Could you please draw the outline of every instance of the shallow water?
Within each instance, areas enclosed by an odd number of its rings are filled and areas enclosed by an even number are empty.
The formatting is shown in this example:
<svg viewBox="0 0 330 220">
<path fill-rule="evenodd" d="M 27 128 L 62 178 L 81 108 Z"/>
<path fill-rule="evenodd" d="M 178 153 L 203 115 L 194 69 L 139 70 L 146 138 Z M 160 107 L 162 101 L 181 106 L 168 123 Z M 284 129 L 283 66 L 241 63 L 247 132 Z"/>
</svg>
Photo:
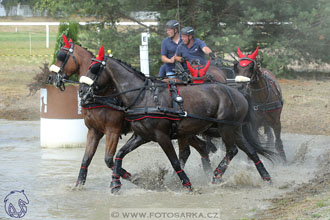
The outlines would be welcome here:
<svg viewBox="0 0 330 220">
<path fill-rule="evenodd" d="M 272 163 L 264 159 L 265 165 L 273 179 L 272 185 L 262 181 L 252 162 L 247 160 L 246 156 L 241 153 L 234 158 L 223 178 L 223 183 L 216 185 L 211 185 L 211 179 L 205 175 L 202 169 L 199 155 L 193 150 L 185 169 L 195 189 L 193 193 L 188 193 L 183 190 L 176 175 L 175 177 L 169 162 L 165 155 L 155 143 L 148 144 L 127 155 L 123 162 L 123 167 L 133 174 L 137 174 L 144 182 L 143 189 L 126 181 L 122 181 L 123 185 L 119 195 L 112 195 L 109 188 L 111 173 L 104 163 L 104 142 L 101 143 L 89 168 L 86 185 L 78 189 L 74 187 L 84 152 L 84 148 L 74 148 L 48 149 L 39 147 L 39 122 L 13 121 L 0 120 L 0 219 L 9 219 L 4 207 L 4 198 L 13 190 L 23 190 L 30 201 L 24 219 L 110 219 L 110 210 L 117 208 L 147 208 L 152 211 L 158 208 L 178 208 L 183 211 L 192 209 L 198 211 L 213 209 L 220 211 L 220 219 L 237 219 L 250 217 L 257 211 L 267 208 L 269 204 L 268 199 L 291 190 L 296 186 L 309 180 L 315 176 L 322 154 L 329 151 L 329 145 L 330 137 L 292 134 L 283 134 L 283 140 L 289 163 L 285 166 L 278 162 Z M 211 154 L 212 167 L 216 166 L 225 154 L 220 150 L 215 154 Z M 119 146 L 123 145 L 130 135 L 121 140 Z"/>
</svg>

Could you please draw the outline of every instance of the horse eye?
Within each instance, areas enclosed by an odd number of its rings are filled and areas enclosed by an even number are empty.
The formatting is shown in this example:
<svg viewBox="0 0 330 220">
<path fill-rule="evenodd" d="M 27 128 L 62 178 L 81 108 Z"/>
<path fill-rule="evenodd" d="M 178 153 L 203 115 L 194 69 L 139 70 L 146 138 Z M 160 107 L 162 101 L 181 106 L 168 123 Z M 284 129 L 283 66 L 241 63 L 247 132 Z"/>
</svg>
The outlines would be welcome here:
<svg viewBox="0 0 330 220">
<path fill-rule="evenodd" d="M 68 54 L 64 51 L 59 51 L 57 55 L 57 58 L 58 60 L 63 62 L 65 59 L 67 55 Z"/>
</svg>

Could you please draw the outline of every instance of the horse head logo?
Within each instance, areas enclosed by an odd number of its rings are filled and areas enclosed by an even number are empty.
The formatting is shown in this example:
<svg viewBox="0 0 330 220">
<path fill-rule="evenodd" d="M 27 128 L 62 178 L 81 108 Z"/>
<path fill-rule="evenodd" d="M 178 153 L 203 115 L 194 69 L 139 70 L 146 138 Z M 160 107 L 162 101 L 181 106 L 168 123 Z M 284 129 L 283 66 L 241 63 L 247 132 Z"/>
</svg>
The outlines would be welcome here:
<svg viewBox="0 0 330 220">
<path fill-rule="evenodd" d="M 25 205 L 29 204 L 29 201 L 23 190 L 19 191 L 12 191 L 6 196 L 4 200 L 5 206 L 5 210 L 8 215 L 13 218 L 20 218 L 24 217 L 27 212 L 27 206 Z"/>
</svg>

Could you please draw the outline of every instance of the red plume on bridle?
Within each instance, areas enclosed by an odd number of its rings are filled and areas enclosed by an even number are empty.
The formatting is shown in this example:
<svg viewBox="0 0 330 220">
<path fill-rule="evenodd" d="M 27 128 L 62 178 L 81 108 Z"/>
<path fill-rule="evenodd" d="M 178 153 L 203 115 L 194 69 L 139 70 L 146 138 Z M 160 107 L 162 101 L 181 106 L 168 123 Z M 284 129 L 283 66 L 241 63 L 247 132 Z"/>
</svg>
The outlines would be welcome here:
<svg viewBox="0 0 330 220">
<path fill-rule="evenodd" d="M 70 48 L 71 46 L 70 42 L 68 41 L 66 36 L 63 34 L 62 37 L 65 44 L 64 47 L 66 48 Z M 70 38 L 71 42 L 72 42 L 72 41 Z"/>
<path fill-rule="evenodd" d="M 205 68 L 199 69 L 199 66 L 195 65 L 197 66 L 192 67 L 190 63 L 187 61 L 186 60 L 187 66 L 189 71 L 193 77 L 203 77 L 206 73 L 208 69 L 210 64 L 210 59 L 205 66 L 203 67 Z M 202 80 L 193 80 L 193 83 L 204 83 L 204 82 L 203 78 Z"/>
<path fill-rule="evenodd" d="M 105 53 L 103 45 L 102 44 L 99 50 L 98 54 L 99 55 L 95 58 L 101 62 L 103 61 Z M 92 68 L 90 67 L 96 63 L 99 63 L 97 61 L 93 61 L 90 66 L 89 68 Z"/>
<path fill-rule="evenodd" d="M 239 47 L 238 46 L 238 50 L 237 52 L 239 56 L 239 58 L 242 58 L 247 57 L 253 60 L 255 60 L 258 53 L 259 46 L 257 46 L 256 50 L 251 54 L 247 55 L 247 56 L 242 53 Z M 253 61 L 245 60 L 244 59 L 240 61 L 240 65 L 243 67 L 247 66 L 248 64 L 252 62 Z"/>
</svg>

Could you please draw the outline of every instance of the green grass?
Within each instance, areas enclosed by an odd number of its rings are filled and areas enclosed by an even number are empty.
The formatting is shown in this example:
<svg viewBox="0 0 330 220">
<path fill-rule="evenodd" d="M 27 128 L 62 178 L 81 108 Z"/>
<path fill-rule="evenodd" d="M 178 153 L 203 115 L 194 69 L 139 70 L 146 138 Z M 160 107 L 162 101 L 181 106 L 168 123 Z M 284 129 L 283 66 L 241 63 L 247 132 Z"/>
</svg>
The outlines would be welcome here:
<svg viewBox="0 0 330 220">
<path fill-rule="evenodd" d="M 50 39 L 49 37 L 50 47 L 46 48 L 46 33 L 30 32 L 5 32 L 0 34 L 0 56 L 6 55 L 19 55 L 30 56 L 30 35 L 31 37 L 31 55 L 49 55 L 53 54 L 55 45 L 56 33 L 50 33 Z"/>
<path fill-rule="evenodd" d="M 46 62 L 50 63 L 54 52 L 55 44 L 55 40 L 57 32 L 54 27 L 50 29 L 50 47 L 46 49 L 46 34 L 44 26 L 18 26 L 18 33 L 13 26 L 6 26 L 4 27 L 0 27 L 0 63 L 1 67 L 0 72 L 0 78 L 6 80 L 1 80 L 0 84 L 0 88 L 5 94 L 18 93 L 28 93 L 26 86 L 27 83 L 30 83 L 34 76 L 40 72 L 39 67 L 43 65 Z M 31 48 L 32 56 L 30 56 L 30 33 L 31 35 Z"/>
</svg>

